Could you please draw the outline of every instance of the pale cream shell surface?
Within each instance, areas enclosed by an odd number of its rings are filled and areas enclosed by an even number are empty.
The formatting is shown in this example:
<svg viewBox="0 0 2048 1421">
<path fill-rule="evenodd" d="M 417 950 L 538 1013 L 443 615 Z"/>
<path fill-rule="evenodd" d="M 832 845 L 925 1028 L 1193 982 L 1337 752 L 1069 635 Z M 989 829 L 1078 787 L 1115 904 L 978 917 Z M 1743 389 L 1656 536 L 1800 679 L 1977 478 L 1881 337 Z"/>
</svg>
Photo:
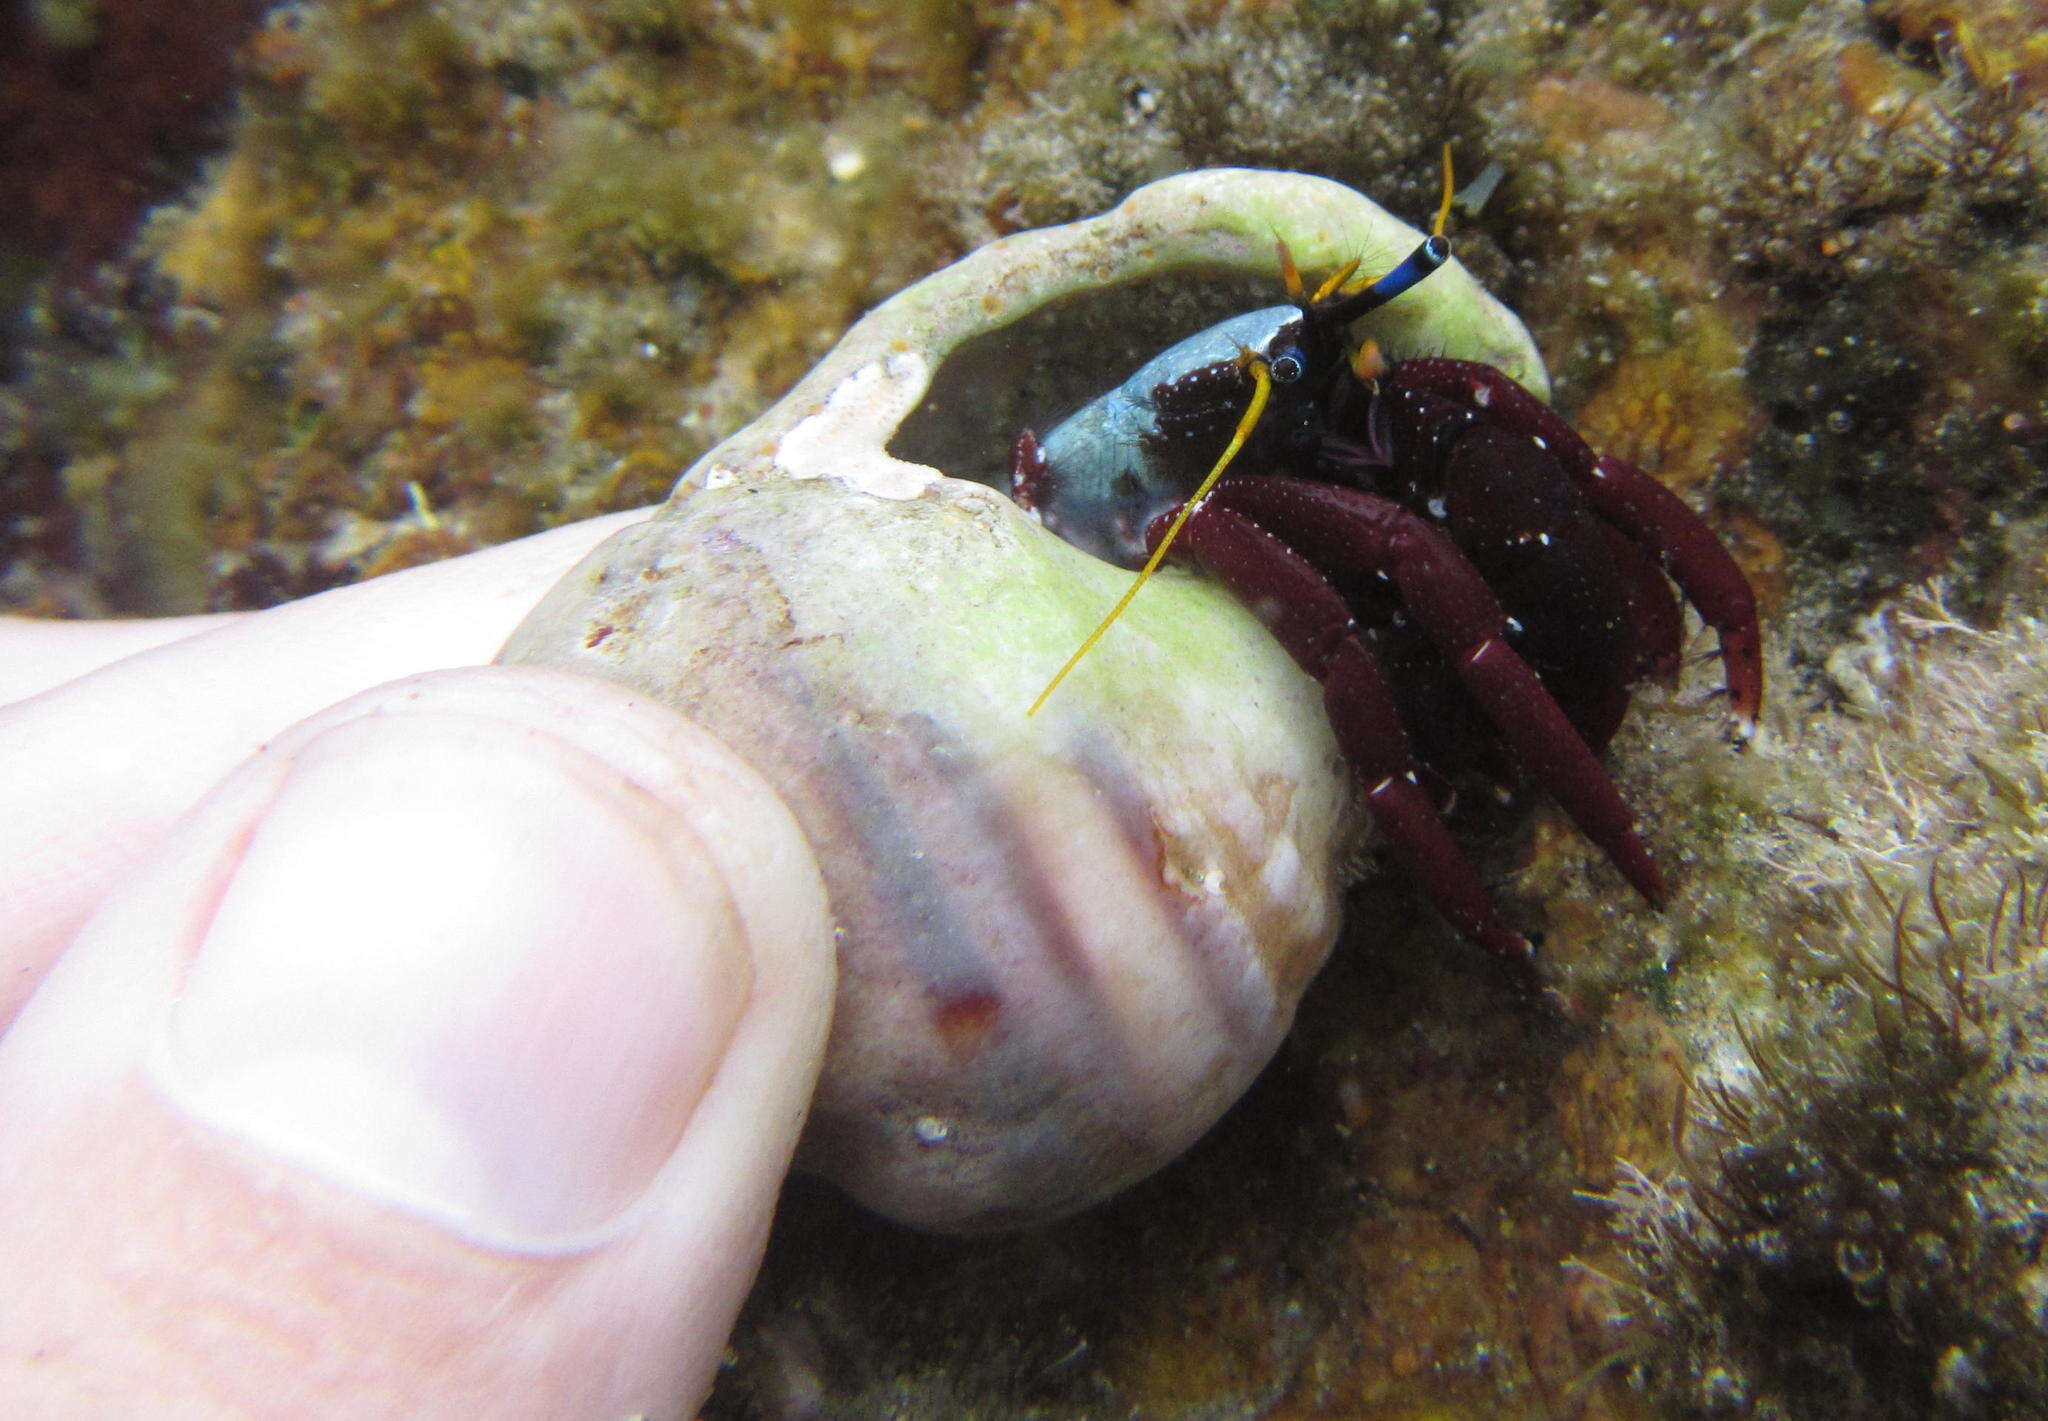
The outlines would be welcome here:
<svg viewBox="0 0 2048 1421">
<path fill-rule="evenodd" d="M 832 1039 L 800 1160 L 882 1213 L 927 1228 L 977 1231 L 1060 1217 L 1126 1186 L 1179 1154 L 1235 1100 L 1276 1048 L 1338 928 L 1342 865 L 1356 829 L 1344 769 L 1313 684 L 1246 610 L 1219 589 L 1180 572 L 1161 575 L 1037 716 L 1025 710 L 1130 577 L 1065 546 L 999 493 L 889 452 L 950 353 L 1041 308 L 1179 270 L 1272 274 L 1276 235 L 1311 269 L 1360 256 L 1368 272 L 1393 265 L 1418 235 L 1348 188 L 1298 175 L 1219 169 L 1150 184 L 1103 217 L 996 241 L 877 307 L 783 402 L 690 469 L 658 516 L 613 538 L 555 588 L 514 635 L 501 659 L 601 674 L 664 701 L 721 736 L 777 786 L 806 830 L 825 874 L 839 927 L 840 981 Z M 1448 352 L 1498 365 L 1542 392 L 1541 367 L 1521 325 L 1453 264 L 1382 314 L 1373 333 L 1393 353 Z"/>
</svg>

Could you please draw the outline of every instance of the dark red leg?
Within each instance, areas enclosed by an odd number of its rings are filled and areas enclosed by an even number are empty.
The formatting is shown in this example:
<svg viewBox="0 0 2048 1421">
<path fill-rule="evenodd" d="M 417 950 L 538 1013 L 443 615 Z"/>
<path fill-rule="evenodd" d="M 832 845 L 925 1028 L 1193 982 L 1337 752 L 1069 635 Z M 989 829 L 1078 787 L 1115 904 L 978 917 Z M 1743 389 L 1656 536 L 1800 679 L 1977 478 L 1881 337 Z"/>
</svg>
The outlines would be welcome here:
<svg viewBox="0 0 2048 1421">
<path fill-rule="evenodd" d="M 1760 709 L 1763 691 L 1761 646 L 1754 595 L 1746 577 L 1715 535 L 1682 500 L 1641 469 L 1608 455 L 1597 459 L 1591 478 L 1582 485 L 1596 511 L 1634 540 L 1658 553 L 1689 601 L 1717 632 L 1730 695 L 1736 714 L 1753 723 Z"/>
<path fill-rule="evenodd" d="M 1666 678 L 1676 676 L 1682 659 L 1683 623 L 1668 581 L 1640 545 L 1603 519 L 1597 522 L 1608 554 L 1627 591 L 1636 661 L 1627 679 L 1630 683 L 1642 676 Z"/>
<path fill-rule="evenodd" d="M 1467 938 L 1510 960 L 1528 962 L 1530 945 L 1500 920 L 1481 879 L 1452 837 L 1428 795 L 1417 783 L 1416 765 L 1390 693 L 1370 651 L 1358 637 L 1346 602 L 1317 570 L 1280 539 L 1212 501 L 1189 518 L 1173 549 L 1220 579 L 1258 613 L 1302 668 L 1323 684 L 1327 712 L 1344 753 L 1365 792 L 1374 821 L 1404 865 L 1442 915 Z M 1148 544 L 1156 546 L 1171 518 L 1162 516 L 1148 529 Z"/>
<path fill-rule="evenodd" d="M 1447 399 L 1466 406 L 1479 406 L 1508 428 L 1539 438 L 1578 484 L 1597 513 L 1651 553 L 1667 569 L 1689 601 L 1718 634 L 1730 695 L 1737 714 L 1752 723 L 1761 705 L 1763 686 L 1760 639 L 1753 594 L 1745 575 L 1708 526 L 1683 501 L 1642 470 L 1619 459 L 1599 457 L 1559 415 L 1518 384 L 1491 366 L 1442 357 L 1399 362 L 1388 377 L 1395 400 Z M 1397 459 L 1421 453 L 1397 448 Z"/>
<path fill-rule="evenodd" d="M 1635 831 L 1632 814 L 1603 767 L 1532 669 L 1507 645 L 1503 613 L 1489 586 L 1449 538 L 1397 503 L 1359 491 L 1285 477 L 1223 479 L 1209 500 L 1274 534 L 1310 563 L 1383 574 L 1392 579 L 1404 605 L 1423 626 L 1525 768 L 1650 903 L 1661 907 L 1668 894 L 1661 875 Z"/>
</svg>

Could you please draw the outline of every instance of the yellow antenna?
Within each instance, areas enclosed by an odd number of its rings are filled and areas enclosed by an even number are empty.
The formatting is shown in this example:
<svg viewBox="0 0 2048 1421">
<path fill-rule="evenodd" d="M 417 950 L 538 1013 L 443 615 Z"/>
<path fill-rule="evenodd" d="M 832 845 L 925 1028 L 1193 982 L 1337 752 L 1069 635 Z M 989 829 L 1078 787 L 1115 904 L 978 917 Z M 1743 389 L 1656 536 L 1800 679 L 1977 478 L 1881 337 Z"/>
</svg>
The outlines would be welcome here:
<svg viewBox="0 0 2048 1421">
<path fill-rule="evenodd" d="M 1047 684 L 1027 712 L 1027 718 L 1037 713 L 1065 678 L 1102 637 L 1160 565 L 1191 514 L 1201 505 L 1247 440 L 1262 415 L 1272 388 L 1267 362 L 1247 351 L 1245 357 L 1254 378 L 1254 394 L 1230 441 L 1210 472 L 1181 508 L 1150 557 L 1129 588 Z"/>
<path fill-rule="evenodd" d="M 1432 235 L 1442 236 L 1451 210 L 1454 191 L 1454 179 L 1451 147 L 1449 142 L 1445 142 L 1442 149 L 1443 192 L 1441 202 L 1431 228 Z"/>
</svg>

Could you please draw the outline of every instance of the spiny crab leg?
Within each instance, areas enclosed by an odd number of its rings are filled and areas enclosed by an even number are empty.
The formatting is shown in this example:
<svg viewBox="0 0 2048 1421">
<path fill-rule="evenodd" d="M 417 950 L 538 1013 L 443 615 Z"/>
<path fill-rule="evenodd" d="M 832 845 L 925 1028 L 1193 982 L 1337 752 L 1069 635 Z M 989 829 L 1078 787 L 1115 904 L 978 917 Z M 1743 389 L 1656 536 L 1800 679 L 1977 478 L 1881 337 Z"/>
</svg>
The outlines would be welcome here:
<svg viewBox="0 0 2048 1421">
<path fill-rule="evenodd" d="M 1211 495 L 1211 505 L 1244 515 L 1314 564 L 1384 573 L 1392 580 L 1406 609 L 1420 622 L 1453 667 L 1469 693 L 1508 742 L 1521 764 L 1652 905 L 1661 907 L 1669 894 L 1661 874 L 1635 831 L 1632 813 L 1598 760 L 1534 672 L 1506 642 L 1505 614 L 1484 579 L 1450 540 L 1423 519 L 1390 500 L 1359 491 L 1300 479 L 1277 477 L 1225 479 Z"/>
<path fill-rule="evenodd" d="M 1464 935 L 1507 960 L 1527 963 L 1531 954 L 1527 941 L 1501 921 L 1481 878 L 1447 829 L 1429 795 L 1417 784 L 1415 761 L 1395 704 L 1377 662 L 1359 637 L 1347 603 L 1312 564 L 1246 517 L 1211 503 L 1187 521 L 1176 544 L 1181 553 L 1224 583 L 1259 615 L 1303 670 L 1323 684 L 1327 714 L 1381 834 L 1434 905 Z M 1162 543 L 1168 518 L 1163 514 L 1149 530 L 1148 543 Z"/>
<path fill-rule="evenodd" d="M 1404 378 L 1416 390 L 1443 394 L 1460 406 L 1484 406 L 1500 421 L 1539 438 L 1577 483 L 1596 513 L 1624 532 L 1666 567 L 1689 601 L 1717 633 L 1731 700 L 1737 716 L 1752 726 L 1761 706 L 1763 687 L 1761 647 L 1754 596 L 1744 573 L 1708 527 L 1679 497 L 1640 468 L 1613 457 L 1597 457 L 1581 436 L 1547 405 L 1496 370 L 1462 360 L 1426 359 L 1406 362 Z"/>
</svg>

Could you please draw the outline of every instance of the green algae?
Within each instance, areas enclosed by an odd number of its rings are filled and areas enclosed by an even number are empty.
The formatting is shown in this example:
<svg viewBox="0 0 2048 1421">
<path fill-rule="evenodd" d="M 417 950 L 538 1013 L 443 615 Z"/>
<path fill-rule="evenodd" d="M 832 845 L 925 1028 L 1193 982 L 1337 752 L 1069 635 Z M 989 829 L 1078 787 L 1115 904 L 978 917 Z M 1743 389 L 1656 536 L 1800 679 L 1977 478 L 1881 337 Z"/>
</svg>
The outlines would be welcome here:
<svg viewBox="0 0 2048 1421">
<path fill-rule="evenodd" d="M 2040 1337 L 2042 1280 L 2035 1263 L 2048 1183 L 2040 1146 L 2042 1015 L 2034 1000 L 2046 929 L 2039 874 L 2020 866 L 1989 877 L 1940 875 L 1891 891 L 1873 882 L 1834 903 L 1830 922 L 1812 935 L 1813 983 L 1782 1024 L 1752 1026 L 1742 1045 L 1743 1077 L 1712 1082 L 1702 1094 L 1702 1124 L 1713 1135 L 1672 1178 L 1637 1177 L 1617 1196 L 1633 1252 L 1649 1339 L 1635 1363 L 1642 1381 L 1683 1409 L 1758 1415 L 2029 1416 L 2048 1403 L 2048 1351 Z"/>
</svg>

